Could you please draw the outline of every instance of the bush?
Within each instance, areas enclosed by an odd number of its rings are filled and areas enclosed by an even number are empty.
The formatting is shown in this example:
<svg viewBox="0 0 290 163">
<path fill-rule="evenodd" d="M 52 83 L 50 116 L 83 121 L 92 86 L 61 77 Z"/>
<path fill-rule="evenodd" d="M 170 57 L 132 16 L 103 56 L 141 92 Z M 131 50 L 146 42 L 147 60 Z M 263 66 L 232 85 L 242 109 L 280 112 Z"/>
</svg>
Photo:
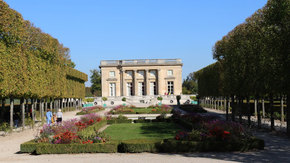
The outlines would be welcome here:
<svg viewBox="0 0 290 163">
<path fill-rule="evenodd" d="M 107 101 L 107 97 L 102 97 L 103 102 L 104 101 Z"/>
<path fill-rule="evenodd" d="M 196 101 L 197 101 L 197 100 L 196 96 L 190 96 L 190 99 Z"/>
<path fill-rule="evenodd" d="M 20 151 L 23 153 L 34 153 L 35 152 L 37 143 L 33 140 L 26 142 L 21 144 L 20 147 Z"/>
<path fill-rule="evenodd" d="M 128 153 L 126 152 L 132 153 L 149 152 L 158 152 L 160 147 L 161 141 L 163 141 L 159 139 L 155 140 L 156 139 L 152 140 L 130 140 L 122 141 L 118 146 L 118 152 L 123 153 Z"/>
<path fill-rule="evenodd" d="M 126 100 L 125 96 L 124 98 L 123 96 L 122 101 L 125 102 Z"/>
<path fill-rule="evenodd" d="M 162 101 L 164 99 L 160 96 L 156 98 L 158 99 L 156 100 Z"/>
<path fill-rule="evenodd" d="M 103 143 L 83 144 L 54 144 L 40 143 L 36 145 L 36 154 L 59 154 L 78 153 L 116 153 L 118 144 L 117 142 L 113 142 L 109 143 Z"/>
<path fill-rule="evenodd" d="M 107 121 L 105 120 L 103 120 L 99 122 L 94 124 L 94 125 L 88 127 L 78 132 L 77 135 L 82 138 L 90 137 L 91 136 L 96 134 L 95 131 L 97 131 L 101 128 L 105 126 L 107 123 Z"/>
<path fill-rule="evenodd" d="M 8 132 L 11 131 L 10 125 L 6 122 L 4 122 L 0 124 L 0 131 Z"/>
</svg>

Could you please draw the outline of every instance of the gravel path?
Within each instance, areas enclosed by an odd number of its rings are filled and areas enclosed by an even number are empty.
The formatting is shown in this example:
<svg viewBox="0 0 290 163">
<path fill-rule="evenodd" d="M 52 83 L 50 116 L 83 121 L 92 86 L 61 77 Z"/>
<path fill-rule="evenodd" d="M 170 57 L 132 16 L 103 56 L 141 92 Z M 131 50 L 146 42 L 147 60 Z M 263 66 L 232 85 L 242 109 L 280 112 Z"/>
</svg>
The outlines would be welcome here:
<svg viewBox="0 0 290 163">
<path fill-rule="evenodd" d="M 266 143 L 265 150 L 242 153 L 238 152 L 226 153 L 201 153 L 179 154 L 167 154 L 145 153 L 129 154 L 131 153 L 117 153 L 105 154 L 101 153 L 97 154 L 71 154 L 49 155 L 41 155 L 19 154 L 20 144 L 26 141 L 33 139 L 35 134 L 39 131 L 37 128 L 33 130 L 29 129 L 22 132 L 15 132 L 5 137 L 0 137 L 0 162 L 38 162 L 36 163 L 55 162 L 69 163 L 78 162 L 110 162 L 131 163 L 142 162 L 163 163 L 183 162 L 181 163 L 194 162 L 202 163 L 205 162 L 290 162 L 290 143 L 289 139 L 275 136 L 268 133 L 258 132 L 253 133 L 259 137 L 264 139 Z M 76 111 L 64 113 L 64 120 L 76 117 L 75 115 Z M 101 113 L 101 114 L 105 114 L 105 111 Z"/>
</svg>

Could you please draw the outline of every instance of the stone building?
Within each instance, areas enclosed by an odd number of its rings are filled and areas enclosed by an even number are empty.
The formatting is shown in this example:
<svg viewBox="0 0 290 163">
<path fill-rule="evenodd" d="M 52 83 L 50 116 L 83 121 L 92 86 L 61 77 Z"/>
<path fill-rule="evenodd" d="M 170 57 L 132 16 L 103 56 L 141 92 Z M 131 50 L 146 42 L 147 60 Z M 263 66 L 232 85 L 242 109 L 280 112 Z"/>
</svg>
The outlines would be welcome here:
<svg viewBox="0 0 290 163">
<path fill-rule="evenodd" d="M 100 66 L 102 78 L 102 97 L 119 96 L 139 96 L 170 95 L 180 95 L 182 92 L 182 64 L 181 59 L 139 59 L 135 60 L 107 60 L 101 61 Z"/>
</svg>

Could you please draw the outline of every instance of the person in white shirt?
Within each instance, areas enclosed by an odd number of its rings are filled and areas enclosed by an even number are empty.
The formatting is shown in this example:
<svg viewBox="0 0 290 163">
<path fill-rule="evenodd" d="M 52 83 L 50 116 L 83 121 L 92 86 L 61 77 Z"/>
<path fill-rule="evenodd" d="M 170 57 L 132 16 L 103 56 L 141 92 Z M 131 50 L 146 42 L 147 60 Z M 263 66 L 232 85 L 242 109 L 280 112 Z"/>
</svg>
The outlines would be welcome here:
<svg viewBox="0 0 290 163">
<path fill-rule="evenodd" d="M 62 115 L 63 117 L 61 110 L 62 109 L 59 109 L 56 115 L 57 119 L 57 123 L 63 122 L 62 121 Z"/>
</svg>

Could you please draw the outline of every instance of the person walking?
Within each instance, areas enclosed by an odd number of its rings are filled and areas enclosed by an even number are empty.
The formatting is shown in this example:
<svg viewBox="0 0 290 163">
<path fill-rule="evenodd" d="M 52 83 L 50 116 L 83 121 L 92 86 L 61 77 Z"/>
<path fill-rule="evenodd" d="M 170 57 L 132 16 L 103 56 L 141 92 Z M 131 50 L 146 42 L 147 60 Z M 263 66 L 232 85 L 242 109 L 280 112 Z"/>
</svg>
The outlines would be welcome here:
<svg viewBox="0 0 290 163">
<path fill-rule="evenodd" d="M 51 124 L 51 122 L 52 116 L 53 116 L 51 111 L 49 110 L 51 109 L 48 109 L 46 115 L 47 124 Z"/>
<path fill-rule="evenodd" d="M 61 109 L 59 109 L 56 115 L 57 119 L 57 123 L 61 123 L 62 122 L 62 118 L 63 114 L 62 115 Z"/>
</svg>

